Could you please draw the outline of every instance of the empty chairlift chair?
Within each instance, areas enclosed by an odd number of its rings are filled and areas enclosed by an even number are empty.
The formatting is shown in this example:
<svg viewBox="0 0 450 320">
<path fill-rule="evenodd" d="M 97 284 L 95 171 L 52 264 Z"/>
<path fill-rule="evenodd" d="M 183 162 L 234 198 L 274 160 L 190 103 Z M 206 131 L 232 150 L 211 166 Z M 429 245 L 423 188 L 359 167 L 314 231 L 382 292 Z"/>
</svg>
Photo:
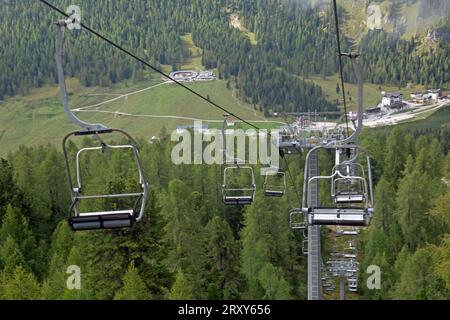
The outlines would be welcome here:
<svg viewBox="0 0 450 320">
<path fill-rule="evenodd" d="M 364 171 L 362 177 L 351 176 L 351 173 L 346 172 L 346 177 L 340 177 L 332 179 L 332 189 L 334 201 L 337 205 L 344 204 L 359 204 L 364 203 L 367 197 L 367 185 L 366 180 L 364 176 Z M 343 172 L 340 169 L 339 172 Z"/>
<path fill-rule="evenodd" d="M 64 138 L 63 145 L 63 149 L 66 161 L 67 171 L 71 192 L 72 203 L 69 210 L 69 216 L 68 221 L 73 230 L 112 229 L 118 228 L 131 227 L 134 222 L 142 219 L 146 203 L 148 191 L 148 186 L 141 163 L 138 150 L 132 138 L 126 132 L 116 129 L 109 129 L 95 132 L 74 132 L 69 134 Z M 130 193 L 108 194 L 85 194 L 85 188 L 83 184 L 81 170 L 81 155 L 90 152 L 98 152 L 103 154 L 106 149 L 114 149 L 112 150 L 126 149 L 131 150 L 134 158 L 137 173 L 139 177 L 139 192 Z M 114 132 L 119 133 L 125 136 L 128 140 L 128 144 L 118 145 L 108 145 L 102 142 L 99 147 L 88 147 L 80 149 L 77 153 L 75 161 L 76 165 L 75 169 L 76 175 L 75 182 L 72 177 L 72 169 L 70 166 L 69 154 L 67 150 L 67 141 L 72 136 L 88 135 L 92 134 L 96 136 L 109 134 Z M 84 211 L 80 210 L 80 203 L 84 200 L 104 200 L 107 199 L 115 199 L 119 200 L 128 199 L 132 199 L 134 204 L 128 208 L 109 211 Z"/>
<path fill-rule="evenodd" d="M 61 97 L 64 109 L 70 121 L 82 128 L 82 131 L 73 132 L 67 135 L 63 141 L 63 148 L 72 202 L 69 211 L 68 221 L 71 227 L 76 230 L 104 229 L 130 227 L 133 223 L 141 220 L 143 216 L 148 193 L 148 184 L 141 163 L 138 150 L 135 141 L 124 131 L 117 129 L 111 129 L 101 124 L 88 123 L 80 119 L 74 114 L 70 108 L 63 67 L 63 53 L 66 28 L 71 19 L 58 21 L 57 25 L 59 29 L 56 47 L 56 63 L 58 80 L 60 87 Z M 102 152 L 109 149 L 114 150 L 120 150 L 127 149 L 132 151 L 139 178 L 139 184 L 136 189 L 138 192 L 119 194 L 87 194 L 89 187 L 87 188 L 82 184 L 80 156 L 88 152 Z M 76 155 L 75 164 L 76 179 L 74 180 L 70 163 L 67 145 L 69 138 L 75 136 L 93 136 L 96 140 L 100 141 L 100 146 L 82 148 Z M 118 202 L 122 202 L 124 198 L 133 200 L 134 205 L 116 210 L 94 211 L 83 210 L 87 206 L 81 205 L 81 202 L 90 201 L 112 199 L 120 200 L 113 206 L 118 208 Z M 100 138 L 113 133 L 120 134 L 125 137 L 127 143 L 122 145 L 111 145 L 107 144 Z"/>
<path fill-rule="evenodd" d="M 224 172 L 222 189 L 223 203 L 226 205 L 248 205 L 252 204 L 255 198 L 256 192 L 256 186 L 254 172 L 252 167 L 248 166 L 242 166 L 236 163 L 236 165 L 225 167 Z M 242 185 L 242 179 L 247 181 Z"/>
<path fill-rule="evenodd" d="M 286 190 L 286 180 L 285 173 L 281 171 L 278 171 L 274 174 L 266 174 L 265 177 L 264 188 L 264 192 L 265 196 L 270 197 L 281 197 L 285 194 Z"/>
<path fill-rule="evenodd" d="M 363 168 L 361 164 L 356 163 L 340 164 L 334 167 L 330 176 L 309 176 L 308 163 L 311 152 L 307 155 L 304 182 L 304 190 L 306 190 L 303 197 L 303 210 L 308 216 L 308 223 L 312 225 L 331 225 L 354 226 L 365 226 L 369 225 L 373 214 L 373 196 L 370 160 L 365 150 L 357 146 L 349 146 L 346 148 L 352 148 L 358 154 L 363 152 L 366 156 L 368 179 L 366 179 L 364 172 L 360 174 L 355 173 L 355 168 Z M 331 196 L 334 200 L 335 206 L 313 206 L 309 204 L 308 194 L 312 183 L 320 180 L 329 180 L 331 183 Z M 343 147 L 327 146 L 322 146 L 315 149 L 326 148 L 338 151 Z M 347 170 L 342 169 L 347 167 Z"/>
<path fill-rule="evenodd" d="M 293 231 L 302 231 L 306 229 L 307 225 L 306 217 L 305 216 L 301 208 L 297 208 L 290 211 L 290 216 L 289 220 L 290 226 Z"/>
<path fill-rule="evenodd" d="M 306 233 L 304 229 L 303 231 L 304 237 L 302 243 L 302 251 L 303 255 L 308 255 L 309 253 L 309 241 L 307 235 L 307 231 Z"/>
</svg>

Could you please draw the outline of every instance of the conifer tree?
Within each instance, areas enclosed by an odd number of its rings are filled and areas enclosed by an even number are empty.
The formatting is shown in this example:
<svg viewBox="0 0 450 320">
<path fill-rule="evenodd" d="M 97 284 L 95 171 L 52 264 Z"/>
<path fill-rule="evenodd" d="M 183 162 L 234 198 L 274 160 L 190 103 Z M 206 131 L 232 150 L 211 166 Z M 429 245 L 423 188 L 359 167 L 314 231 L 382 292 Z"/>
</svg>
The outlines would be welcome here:
<svg viewBox="0 0 450 320">
<path fill-rule="evenodd" d="M 146 286 L 144 282 L 140 276 L 136 268 L 131 264 L 130 265 L 127 271 L 122 280 L 123 284 L 122 288 L 117 292 L 114 298 L 116 300 L 146 300 L 150 299 L 150 295 Z"/>
<path fill-rule="evenodd" d="M 22 266 L 17 266 L 15 269 L 13 274 L 3 286 L 3 298 L 7 300 L 34 300 L 39 299 L 40 293 L 40 288 L 39 284 L 32 273 L 25 271 Z"/>
<path fill-rule="evenodd" d="M 194 298 L 193 290 L 191 286 L 181 270 L 180 269 L 177 273 L 175 281 L 170 291 L 169 297 L 167 297 L 171 300 L 190 300 Z"/>
</svg>

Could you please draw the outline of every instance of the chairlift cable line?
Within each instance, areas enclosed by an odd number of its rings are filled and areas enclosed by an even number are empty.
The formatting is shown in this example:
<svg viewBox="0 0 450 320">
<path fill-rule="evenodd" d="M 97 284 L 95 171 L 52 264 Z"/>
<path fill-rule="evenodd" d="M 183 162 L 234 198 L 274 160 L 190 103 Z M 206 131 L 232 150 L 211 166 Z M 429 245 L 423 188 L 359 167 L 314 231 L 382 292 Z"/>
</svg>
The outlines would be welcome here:
<svg viewBox="0 0 450 320">
<path fill-rule="evenodd" d="M 180 82 L 174 79 L 164 72 L 155 67 L 141 58 L 132 53 L 99 33 L 83 23 L 79 22 L 81 26 L 88 31 L 101 39 L 111 45 L 138 61 L 168 79 L 205 101 L 211 105 L 240 120 L 244 123 L 259 131 L 261 129 L 248 121 L 244 119 L 229 111 L 223 107 L 199 93 Z M 71 17 L 66 13 L 52 4 L 45 0 L 41 0 L 39 1 L 55 11 L 59 13 L 67 18 Z M 289 178 L 294 186 L 295 192 L 300 200 L 300 195 L 296 187 L 286 159 L 285 160 Z M 270 132 L 267 132 L 268 136 L 271 137 Z"/>
<path fill-rule="evenodd" d="M 336 34 L 339 60 L 340 77 L 341 81 L 341 85 L 343 97 L 344 110 L 345 116 L 346 126 L 347 136 L 349 136 L 349 127 L 347 109 L 346 101 L 345 86 L 343 72 L 342 52 L 341 50 L 340 35 L 339 24 L 337 6 L 336 0 L 333 0 L 334 11 L 335 23 Z"/>
</svg>

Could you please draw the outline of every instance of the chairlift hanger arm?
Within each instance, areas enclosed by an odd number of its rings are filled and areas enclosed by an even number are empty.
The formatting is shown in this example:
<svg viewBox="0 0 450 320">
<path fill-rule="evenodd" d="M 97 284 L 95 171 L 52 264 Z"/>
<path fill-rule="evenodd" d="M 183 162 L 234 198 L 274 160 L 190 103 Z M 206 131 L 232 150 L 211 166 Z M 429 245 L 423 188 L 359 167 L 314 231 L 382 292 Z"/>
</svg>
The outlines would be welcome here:
<svg viewBox="0 0 450 320">
<path fill-rule="evenodd" d="M 55 59 L 56 59 L 57 72 L 58 80 L 60 88 L 62 103 L 63 103 L 64 110 L 68 116 L 70 121 L 79 126 L 85 130 L 90 132 L 108 130 L 108 128 L 101 124 L 94 124 L 86 122 L 80 119 L 74 114 L 69 105 L 68 95 L 67 90 L 64 73 L 63 64 L 63 55 L 65 36 L 65 31 L 68 23 L 73 21 L 70 19 L 68 20 L 59 20 L 56 24 L 59 28 L 59 32 L 57 38 Z"/>
<path fill-rule="evenodd" d="M 352 135 L 342 141 L 345 143 L 353 143 L 358 144 L 360 134 L 362 130 L 363 126 L 363 81 L 361 73 L 361 68 L 359 64 L 356 60 L 359 56 L 359 55 L 351 53 L 349 54 L 341 54 L 348 57 L 349 57 L 351 62 L 352 69 L 357 79 L 358 85 L 358 106 L 357 121 L 356 128 Z"/>
</svg>

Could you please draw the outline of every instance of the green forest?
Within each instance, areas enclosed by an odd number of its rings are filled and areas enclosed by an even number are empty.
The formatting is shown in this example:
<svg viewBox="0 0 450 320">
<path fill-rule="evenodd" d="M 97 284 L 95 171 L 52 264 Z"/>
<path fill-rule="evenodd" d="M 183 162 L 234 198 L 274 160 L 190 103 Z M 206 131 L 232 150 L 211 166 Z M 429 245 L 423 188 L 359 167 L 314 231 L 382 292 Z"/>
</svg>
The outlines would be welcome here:
<svg viewBox="0 0 450 320">
<path fill-rule="evenodd" d="M 331 6 L 324 6 L 321 10 L 295 1 L 265 1 L 238 0 L 192 1 L 175 0 L 171 1 L 103 1 L 84 0 L 79 3 L 83 11 L 82 20 L 88 25 L 157 67 L 168 66 L 175 70 L 190 56 L 182 44 L 181 36 L 191 32 L 195 45 L 203 49 L 202 62 L 206 68 L 217 68 L 219 77 L 229 81 L 229 86 L 237 89 L 243 99 L 264 111 L 306 111 L 309 105 L 320 111 L 335 111 L 337 107 L 334 102 L 327 101 L 320 87 L 302 79 L 310 75 L 332 75 L 338 72 L 338 61 Z M 27 0 L 11 0 L 0 5 L 0 39 L 3 49 L 0 53 L 0 99 L 17 94 L 25 94 L 32 88 L 55 83 L 54 49 L 56 29 L 53 24 L 59 17 L 37 1 Z M 410 82 L 433 87 L 446 87 L 449 80 L 450 49 L 447 42 L 449 26 L 445 19 L 436 30 L 442 36 L 431 45 L 418 35 L 410 39 L 401 39 L 399 34 L 376 30 L 366 33 L 361 41 L 357 43 L 351 38 L 343 37 L 343 51 L 359 51 L 363 57 L 363 64 L 366 80 L 379 84 L 389 84 L 403 86 Z M 87 32 L 74 30 L 68 38 L 67 53 L 67 75 L 78 77 L 85 86 L 99 85 L 107 87 L 123 79 L 144 80 L 143 67 L 113 48 L 95 38 Z M 240 14 L 243 25 L 256 36 L 256 44 L 252 42 L 242 31 L 230 27 L 230 13 Z M 64 0 L 56 0 L 52 3 L 60 8 L 66 8 L 71 2 Z M 352 72 L 346 68 L 344 72 L 346 80 L 354 81 Z"/>
<path fill-rule="evenodd" d="M 150 188 L 143 219 L 128 229 L 73 231 L 67 221 L 71 199 L 63 153 L 60 146 L 16 143 L 9 153 L 0 159 L 0 300 L 307 300 L 307 256 L 303 254 L 304 235 L 291 229 L 289 215 L 292 209 L 301 207 L 306 152 L 283 154 L 280 169 L 286 173 L 287 191 L 281 198 L 267 198 L 263 192 L 264 176 L 259 175 L 260 164 L 254 166 L 257 189 L 255 201 L 249 206 L 224 206 L 222 195 L 224 165 L 174 165 L 171 156 L 175 143 L 165 127 L 157 136 L 136 139 Z M 231 95 L 224 101 L 244 102 L 254 117 L 271 116 L 276 112 L 339 111 L 339 102 L 327 99 L 326 91 L 311 79 L 336 77 L 340 69 L 337 52 L 333 10 L 327 1 L 269 0 L 135 0 L 80 0 L 82 22 L 165 72 L 178 70 L 193 58 L 190 50 L 194 47 L 203 68 L 214 70 L 220 80 L 217 87 L 195 87 L 199 93 L 215 88 Z M 442 105 L 426 120 L 364 130 L 358 142 L 369 151 L 373 175 L 375 212 L 371 225 L 361 229 L 355 240 L 359 265 L 358 292 L 349 294 L 348 299 L 387 300 L 450 300 L 450 145 L 449 106 Z M 58 28 L 53 24 L 62 17 L 36 0 L 0 0 L 0 101 L 17 97 L 26 113 L 29 120 L 34 120 L 34 109 L 46 105 L 44 118 L 61 106 L 54 97 L 34 102 L 25 98 L 35 88 L 56 88 L 55 44 Z M 430 39 L 421 34 L 405 37 L 400 31 L 366 30 L 357 40 L 344 32 L 342 36 L 342 52 L 360 52 L 365 82 L 399 88 L 412 84 L 425 89 L 433 88 L 450 89 L 450 22 L 444 19 L 436 24 L 437 39 Z M 138 86 L 159 76 L 85 30 L 67 31 L 64 68 L 67 78 L 75 78 L 80 88 L 71 96 L 87 94 L 86 88 L 125 90 L 130 82 Z M 136 192 L 139 182 L 132 153 L 106 148 L 81 157 L 84 191 L 104 194 Z M 132 205 L 131 201 L 107 198 L 84 203 L 82 208 L 103 211 Z M 321 226 L 321 251 L 324 264 L 332 256 L 335 228 Z M 99 145 L 97 141 L 84 136 L 68 143 L 68 155 L 73 163 L 80 149 Z M 166 92 L 144 97 L 134 104 L 158 101 L 158 116 L 166 106 L 164 97 L 177 94 L 170 87 Z M 381 289 L 369 289 L 366 284 L 370 274 L 365 271 L 373 264 L 381 268 Z M 327 177 L 335 164 L 332 153 L 319 154 L 319 172 Z M 75 290 L 68 285 L 73 265 L 79 267 L 82 287 Z M 419 7 L 432 14 L 449 9 L 444 0 Z M 354 87 L 355 77 L 346 60 L 343 69 L 343 79 Z M 319 198 L 332 203 L 329 186 L 319 184 Z M 68 0 L 51 0 L 52 4 L 63 9 L 72 3 Z M 341 6 L 339 24 L 344 25 L 350 18 Z M 231 25 L 230 15 L 239 15 L 241 28 Z M 131 125 L 147 129 L 151 125 L 137 120 Z M 177 102 L 186 112 L 182 116 L 193 116 L 190 109 Z M 333 300 L 337 296 L 325 293 L 325 300 Z M 246 180 L 242 174 L 234 178 L 239 182 Z M 336 94 L 344 91 L 337 82 Z M 53 128 L 41 126 L 55 136 Z M 246 128 L 247 124 L 236 123 L 236 127 Z M 0 140 L 6 132 L 0 127 Z M 274 125 L 262 122 L 265 128 Z"/>
<path fill-rule="evenodd" d="M 306 260 L 301 251 L 302 236 L 289 228 L 289 209 L 298 205 L 299 199 L 291 194 L 277 200 L 265 198 L 259 186 L 255 202 L 250 206 L 226 207 L 222 204 L 220 190 L 222 175 L 221 166 L 193 165 L 172 165 L 170 155 L 173 144 L 164 130 L 159 141 L 152 143 L 140 141 L 141 155 L 151 186 L 150 196 L 143 221 L 129 229 L 121 230 L 72 232 L 66 221 L 69 199 L 62 152 L 52 146 L 22 147 L 0 162 L 0 299 L 306 299 Z M 364 131 L 362 144 L 370 150 L 373 160 L 376 212 L 372 225 L 360 234 L 357 244 L 361 263 L 359 299 L 450 299 L 450 240 L 449 236 L 450 176 L 449 129 L 425 129 L 421 130 L 393 128 Z M 99 152 L 83 159 L 88 181 L 106 192 L 127 190 L 133 183 L 131 157 L 125 153 L 114 154 L 103 162 Z M 382 273 L 382 290 L 369 290 L 365 287 L 366 267 L 374 264 L 380 266 Z M 286 157 L 296 185 L 301 186 L 305 154 Z M 81 267 L 81 290 L 70 290 L 66 288 L 67 268 L 72 265 Z M 320 167 L 325 174 L 331 157 L 323 156 Z M 324 241 L 324 260 L 331 244 Z M 92 142 L 85 137 L 81 144 L 88 147 Z M 324 239 L 330 230 L 322 228 Z M 262 186 L 260 175 L 256 185 Z M 71 145 L 71 157 L 76 148 Z"/>
</svg>

